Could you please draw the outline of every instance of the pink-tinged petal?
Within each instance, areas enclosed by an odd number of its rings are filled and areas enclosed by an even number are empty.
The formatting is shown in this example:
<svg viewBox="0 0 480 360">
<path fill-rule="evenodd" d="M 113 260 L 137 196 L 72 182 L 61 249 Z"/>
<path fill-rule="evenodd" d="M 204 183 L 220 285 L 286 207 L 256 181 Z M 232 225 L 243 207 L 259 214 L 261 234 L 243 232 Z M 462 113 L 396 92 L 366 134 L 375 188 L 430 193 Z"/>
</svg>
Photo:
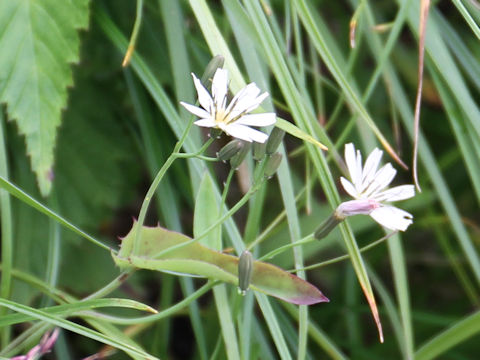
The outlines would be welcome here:
<svg viewBox="0 0 480 360">
<path fill-rule="evenodd" d="M 192 75 L 197 93 L 198 97 L 198 100 L 201 106 L 206 110 L 210 112 L 212 110 L 213 106 L 213 101 L 210 95 L 203 85 L 202 84 L 200 80 L 192 73 Z"/>
<path fill-rule="evenodd" d="M 413 197 L 415 194 L 415 189 L 414 185 L 401 185 L 381 192 L 373 197 L 378 201 L 386 201 L 388 202 L 404 200 Z"/>
<path fill-rule="evenodd" d="M 367 197 L 375 196 L 380 191 L 388 186 L 396 175 L 396 171 L 390 163 L 385 164 L 375 175 L 375 177 L 367 187 L 364 192 L 364 196 Z"/>
<path fill-rule="evenodd" d="M 234 123 L 248 126 L 252 126 L 263 127 L 275 124 L 276 120 L 276 114 L 274 113 L 259 113 L 261 114 L 256 114 L 244 115 Z"/>
<path fill-rule="evenodd" d="M 409 225 L 413 223 L 413 216 L 409 213 L 405 211 L 395 207 L 391 206 L 383 206 L 371 211 L 370 215 L 373 219 L 381 225 L 391 230 L 398 230 L 405 231 Z"/>
<path fill-rule="evenodd" d="M 215 127 L 216 125 L 215 121 L 210 118 L 205 118 L 207 119 L 201 119 L 194 122 L 194 124 L 198 126 L 212 128 L 210 127 Z"/>
<path fill-rule="evenodd" d="M 181 105 L 185 107 L 185 109 L 189 111 L 191 113 L 201 118 L 207 118 L 211 115 L 205 110 L 196 106 L 184 102 L 180 102 Z"/>
<path fill-rule="evenodd" d="M 212 85 L 212 93 L 214 101 L 218 107 L 224 109 L 226 104 L 226 99 L 228 88 L 228 72 L 226 69 L 218 68 L 215 73 L 213 78 Z"/>
<path fill-rule="evenodd" d="M 349 143 L 345 145 L 345 152 L 344 154 L 345 160 L 350 177 L 350 179 L 355 185 L 355 181 L 357 177 L 358 172 L 362 170 L 357 169 L 357 162 L 355 153 L 355 149 L 353 143 Z"/>
<path fill-rule="evenodd" d="M 228 124 L 225 128 L 225 132 L 230 135 L 236 138 L 246 141 L 250 142 L 255 141 L 255 142 L 264 143 L 268 139 L 268 135 L 264 133 L 246 126 L 234 123 L 232 124 Z"/>
<path fill-rule="evenodd" d="M 376 147 L 370 154 L 367 159 L 363 168 L 362 185 L 363 188 L 366 188 L 369 183 L 374 179 L 383 154 L 383 152 Z"/>
<path fill-rule="evenodd" d="M 341 203 L 337 208 L 335 213 L 341 218 L 344 218 L 349 216 L 358 215 L 368 215 L 374 210 L 381 205 L 373 199 L 360 199 L 358 200 L 354 200 Z"/>
<path fill-rule="evenodd" d="M 348 194 L 354 198 L 358 198 L 358 194 L 355 188 L 352 183 L 343 177 L 341 177 L 340 180 L 342 185 L 344 189 Z"/>
</svg>

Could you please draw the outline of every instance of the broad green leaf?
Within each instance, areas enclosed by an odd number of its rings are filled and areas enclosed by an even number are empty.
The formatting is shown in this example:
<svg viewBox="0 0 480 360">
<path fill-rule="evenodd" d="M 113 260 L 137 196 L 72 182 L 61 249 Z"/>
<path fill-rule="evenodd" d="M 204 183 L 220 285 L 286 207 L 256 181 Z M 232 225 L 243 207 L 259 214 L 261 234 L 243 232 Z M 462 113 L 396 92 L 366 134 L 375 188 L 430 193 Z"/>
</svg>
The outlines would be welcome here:
<svg viewBox="0 0 480 360">
<path fill-rule="evenodd" d="M 220 215 L 219 211 L 219 207 L 216 200 L 213 180 L 207 171 L 201 181 L 197 194 L 195 205 L 195 211 L 193 232 L 195 237 L 201 236 L 210 226 L 214 224 Z M 214 288 L 213 292 L 222 333 L 228 358 L 232 360 L 240 359 L 236 333 L 227 294 L 226 288 L 223 284 Z M 199 244 L 203 245 L 210 249 L 217 250 L 221 250 L 222 246 L 221 233 L 221 224 L 208 232 L 207 236 L 199 240 Z"/>
<path fill-rule="evenodd" d="M 114 261 L 122 268 L 134 267 L 159 271 L 173 272 L 198 276 L 219 280 L 238 285 L 238 258 L 212 250 L 196 242 L 191 242 L 190 238 L 185 235 L 159 227 L 143 227 L 137 255 L 133 255 L 133 244 L 137 228 L 136 222 L 130 232 L 122 241 L 121 249 L 117 255 L 113 254 Z M 309 305 L 328 300 L 318 289 L 309 283 L 271 264 L 255 261 L 250 288 L 295 304 Z M 183 244 L 188 243 L 183 246 L 167 252 L 169 248 Z"/>
<path fill-rule="evenodd" d="M 217 220 L 219 216 L 219 207 L 216 200 L 213 180 L 208 172 L 206 172 L 200 184 L 197 194 L 195 204 L 195 211 L 193 231 L 195 237 L 199 236 Z M 199 243 L 211 249 L 217 250 L 221 250 L 221 226 L 219 226 L 209 232 L 209 234 L 200 240 Z"/>
<path fill-rule="evenodd" d="M 41 192 L 44 196 L 49 193 L 53 177 L 54 151 L 56 131 L 61 121 L 61 113 L 67 102 L 67 88 L 73 84 L 70 64 L 78 61 L 79 45 L 78 29 L 86 28 L 88 24 L 88 0 L 57 1 L 53 0 L 25 0 L 21 1 L 0 1 L 0 46 L 2 50 L 0 54 L 0 101 L 6 103 L 9 117 L 17 122 L 19 131 L 26 139 L 27 152 L 31 159 L 32 168 L 36 174 Z"/>
</svg>

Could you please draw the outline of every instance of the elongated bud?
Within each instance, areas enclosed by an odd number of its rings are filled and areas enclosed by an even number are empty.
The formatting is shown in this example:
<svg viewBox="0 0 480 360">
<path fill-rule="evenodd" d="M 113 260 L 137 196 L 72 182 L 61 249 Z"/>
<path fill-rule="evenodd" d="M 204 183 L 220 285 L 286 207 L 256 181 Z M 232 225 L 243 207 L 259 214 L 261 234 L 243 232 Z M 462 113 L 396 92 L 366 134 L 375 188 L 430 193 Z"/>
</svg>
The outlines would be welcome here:
<svg viewBox="0 0 480 360">
<path fill-rule="evenodd" d="M 320 240 L 327 236 L 337 225 L 345 219 L 345 217 L 339 217 L 335 211 L 334 213 L 321 224 L 314 233 L 314 238 L 318 240 Z"/>
<path fill-rule="evenodd" d="M 240 151 L 242 150 L 243 146 L 244 146 L 242 141 L 237 139 L 231 141 L 221 148 L 219 152 L 217 154 L 217 158 L 221 160 L 221 161 L 225 161 L 229 160 Z"/>
<path fill-rule="evenodd" d="M 253 272 L 253 265 L 254 263 L 252 255 L 248 250 L 244 250 L 239 258 L 238 267 L 238 281 L 239 293 L 244 296 L 249 287 L 251 280 Z"/>
<path fill-rule="evenodd" d="M 266 151 L 266 144 L 264 143 L 254 142 L 253 147 L 253 158 L 257 161 L 259 161 L 263 159 L 265 155 Z"/>
<path fill-rule="evenodd" d="M 220 55 L 216 55 L 208 64 L 201 78 L 201 82 L 208 91 L 212 90 L 211 89 L 211 83 L 213 83 L 209 80 L 212 79 L 217 69 L 223 67 L 225 59 L 224 57 Z"/>
<path fill-rule="evenodd" d="M 247 142 L 241 141 L 242 142 L 242 146 L 241 150 L 236 153 L 230 160 L 230 164 L 232 168 L 233 169 L 237 169 L 243 161 L 248 153 L 251 147 L 251 144 Z"/>
<path fill-rule="evenodd" d="M 340 204 L 337 208 L 335 212 L 336 216 L 340 218 L 345 218 L 349 216 L 358 215 L 368 215 L 374 210 L 380 206 L 378 202 L 372 199 L 361 199 L 357 200 L 353 200 L 344 202 Z"/>
<path fill-rule="evenodd" d="M 268 158 L 265 165 L 264 176 L 268 178 L 269 178 L 275 174 L 279 167 L 282 159 L 282 155 L 278 152 L 274 154 L 268 157 Z"/>
<path fill-rule="evenodd" d="M 266 147 L 266 152 L 269 156 L 270 155 L 276 152 L 285 135 L 284 131 L 277 127 L 275 127 L 272 131 L 268 139 Z"/>
</svg>

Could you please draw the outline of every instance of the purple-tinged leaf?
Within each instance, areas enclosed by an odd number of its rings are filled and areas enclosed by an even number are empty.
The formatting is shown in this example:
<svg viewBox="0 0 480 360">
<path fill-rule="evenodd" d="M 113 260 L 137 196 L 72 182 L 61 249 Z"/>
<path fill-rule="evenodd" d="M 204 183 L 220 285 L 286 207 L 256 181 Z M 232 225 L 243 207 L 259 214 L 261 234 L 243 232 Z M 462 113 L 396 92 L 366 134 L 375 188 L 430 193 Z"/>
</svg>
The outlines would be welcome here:
<svg viewBox="0 0 480 360">
<path fill-rule="evenodd" d="M 198 276 L 230 283 L 238 286 L 238 257 L 221 253 L 208 248 L 196 242 L 191 243 L 170 251 L 166 252 L 168 248 L 192 241 L 188 236 L 159 227 L 143 227 L 137 255 L 132 253 L 135 236 L 138 226 L 136 222 L 129 233 L 123 240 L 119 253 L 113 256 L 117 265 L 123 268 L 133 267 L 175 273 L 188 276 Z M 253 265 L 253 271 L 250 288 L 278 298 L 288 302 L 300 305 L 309 305 L 321 302 L 328 302 L 327 298 L 314 286 L 306 281 L 272 264 L 256 261 Z"/>
</svg>

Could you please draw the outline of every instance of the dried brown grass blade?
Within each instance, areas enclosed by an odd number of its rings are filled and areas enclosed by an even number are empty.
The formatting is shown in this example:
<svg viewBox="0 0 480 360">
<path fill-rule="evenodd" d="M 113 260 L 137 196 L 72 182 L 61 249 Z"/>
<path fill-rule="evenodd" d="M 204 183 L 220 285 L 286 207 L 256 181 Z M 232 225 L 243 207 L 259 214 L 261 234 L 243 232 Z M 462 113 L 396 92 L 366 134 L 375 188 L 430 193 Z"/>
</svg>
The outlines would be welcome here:
<svg viewBox="0 0 480 360">
<path fill-rule="evenodd" d="M 421 0 L 420 11 L 419 34 L 419 50 L 418 73 L 418 82 L 416 98 L 414 120 L 414 139 L 413 162 L 412 168 L 413 174 L 413 180 L 418 191 L 421 192 L 421 190 L 418 179 L 418 144 L 419 138 L 420 116 L 421 101 L 422 95 L 424 64 L 424 56 L 425 40 L 427 20 L 430 7 L 430 0 Z"/>
</svg>

